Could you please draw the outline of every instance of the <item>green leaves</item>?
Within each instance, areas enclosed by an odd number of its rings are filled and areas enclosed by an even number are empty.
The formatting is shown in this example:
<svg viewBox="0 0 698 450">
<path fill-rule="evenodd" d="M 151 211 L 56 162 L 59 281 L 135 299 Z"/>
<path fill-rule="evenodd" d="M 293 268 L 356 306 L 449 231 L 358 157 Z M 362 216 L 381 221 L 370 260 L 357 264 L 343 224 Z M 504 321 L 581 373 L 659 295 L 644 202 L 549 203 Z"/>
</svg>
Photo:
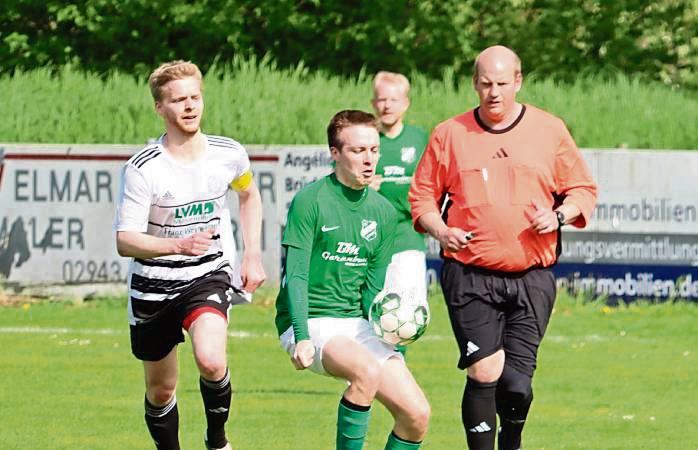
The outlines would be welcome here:
<svg viewBox="0 0 698 450">
<path fill-rule="evenodd" d="M 513 47 L 522 57 L 525 72 L 570 82 L 580 73 L 591 74 L 607 71 L 639 75 L 673 85 L 698 87 L 698 14 L 695 0 L 503 0 L 495 3 L 490 0 L 392 0 L 388 2 L 324 0 L 170 0 L 52 0 L 45 2 L 10 0 L 0 12 L 0 72 L 79 62 L 83 68 L 101 73 L 117 70 L 146 74 L 159 63 L 174 58 L 195 60 L 205 71 L 216 60 L 227 62 L 238 56 L 270 56 L 282 67 L 294 67 L 302 60 L 309 68 L 345 75 L 386 69 L 409 73 L 416 71 L 437 79 L 449 67 L 457 77 L 469 77 L 475 55 L 487 46 L 498 43 Z"/>
</svg>

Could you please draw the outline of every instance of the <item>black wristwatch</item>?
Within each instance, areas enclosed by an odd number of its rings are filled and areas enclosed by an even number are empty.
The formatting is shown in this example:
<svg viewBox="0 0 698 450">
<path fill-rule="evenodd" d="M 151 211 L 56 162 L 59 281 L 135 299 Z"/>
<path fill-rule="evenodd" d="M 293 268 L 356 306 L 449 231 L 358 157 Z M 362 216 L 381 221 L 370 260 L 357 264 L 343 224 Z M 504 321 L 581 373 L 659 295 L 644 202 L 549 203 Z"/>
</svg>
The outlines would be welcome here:
<svg viewBox="0 0 698 450">
<path fill-rule="evenodd" d="M 559 211 L 555 211 L 557 217 L 558 225 L 558 229 L 560 229 L 564 224 L 565 226 L 565 216 L 562 212 L 558 210 Z"/>
</svg>

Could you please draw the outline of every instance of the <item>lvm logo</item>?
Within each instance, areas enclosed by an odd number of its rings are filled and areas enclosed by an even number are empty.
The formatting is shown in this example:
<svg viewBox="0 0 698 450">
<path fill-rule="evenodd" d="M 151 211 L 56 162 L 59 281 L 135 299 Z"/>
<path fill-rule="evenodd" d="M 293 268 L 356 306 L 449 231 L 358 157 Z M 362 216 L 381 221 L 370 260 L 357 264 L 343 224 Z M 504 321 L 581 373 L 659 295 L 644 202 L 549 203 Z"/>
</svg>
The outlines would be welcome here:
<svg viewBox="0 0 698 450">
<path fill-rule="evenodd" d="M 209 214 L 213 212 L 214 208 L 214 204 L 212 201 L 201 202 L 175 208 L 175 219 L 182 219 L 194 216 L 199 216 L 203 214 Z"/>
<path fill-rule="evenodd" d="M 336 253 L 341 254 L 352 255 L 357 256 L 359 252 L 360 248 L 356 245 L 350 242 L 338 242 Z"/>
</svg>

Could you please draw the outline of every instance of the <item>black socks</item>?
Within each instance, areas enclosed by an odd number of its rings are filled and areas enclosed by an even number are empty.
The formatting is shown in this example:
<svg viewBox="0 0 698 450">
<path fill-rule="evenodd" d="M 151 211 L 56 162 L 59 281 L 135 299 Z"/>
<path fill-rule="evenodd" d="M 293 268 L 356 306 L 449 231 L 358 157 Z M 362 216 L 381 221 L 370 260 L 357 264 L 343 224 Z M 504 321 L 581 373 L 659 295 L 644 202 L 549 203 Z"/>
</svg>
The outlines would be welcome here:
<svg viewBox="0 0 698 450">
<path fill-rule="evenodd" d="M 230 382 L 230 373 L 227 369 L 225 375 L 221 380 L 215 381 L 210 381 L 200 377 L 200 390 L 204 405 L 205 413 L 207 421 L 207 442 L 210 447 L 216 448 L 220 448 L 225 446 L 227 442 L 225 431 L 225 424 L 228 420 L 230 407 L 232 398 L 232 390 Z"/>
</svg>

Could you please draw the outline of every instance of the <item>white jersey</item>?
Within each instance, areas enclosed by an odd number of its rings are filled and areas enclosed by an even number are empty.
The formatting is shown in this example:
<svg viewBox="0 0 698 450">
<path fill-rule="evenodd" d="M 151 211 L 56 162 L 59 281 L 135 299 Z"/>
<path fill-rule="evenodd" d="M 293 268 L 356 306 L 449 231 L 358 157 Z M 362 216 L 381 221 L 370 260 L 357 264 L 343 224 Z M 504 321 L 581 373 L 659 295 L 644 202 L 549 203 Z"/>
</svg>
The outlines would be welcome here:
<svg viewBox="0 0 698 450">
<path fill-rule="evenodd" d="M 155 143 L 146 147 L 128 160 L 123 169 L 121 188 L 116 212 L 115 231 L 135 231 L 158 237 L 177 238 L 187 237 L 197 232 L 214 231 L 214 241 L 204 256 L 171 255 L 149 259 L 134 258 L 130 264 L 128 278 L 129 300 L 159 302 L 173 298 L 204 276 L 218 270 L 226 270 L 233 277 L 233 268 L 236 264 L 236 251 L 232 231 L 230 214 L 226 195 L 231 184 L 244 175 L 249 176 L 250 165 L 248 156 L 243 146 L 230 138 L 204 135 L 207 148 L 200 159 L 189 166 L 174 159 L 163 146 L 162 137 Z M 137 322 L 129 301 L 129 321 L 133 324 Z"/>
</svg>

